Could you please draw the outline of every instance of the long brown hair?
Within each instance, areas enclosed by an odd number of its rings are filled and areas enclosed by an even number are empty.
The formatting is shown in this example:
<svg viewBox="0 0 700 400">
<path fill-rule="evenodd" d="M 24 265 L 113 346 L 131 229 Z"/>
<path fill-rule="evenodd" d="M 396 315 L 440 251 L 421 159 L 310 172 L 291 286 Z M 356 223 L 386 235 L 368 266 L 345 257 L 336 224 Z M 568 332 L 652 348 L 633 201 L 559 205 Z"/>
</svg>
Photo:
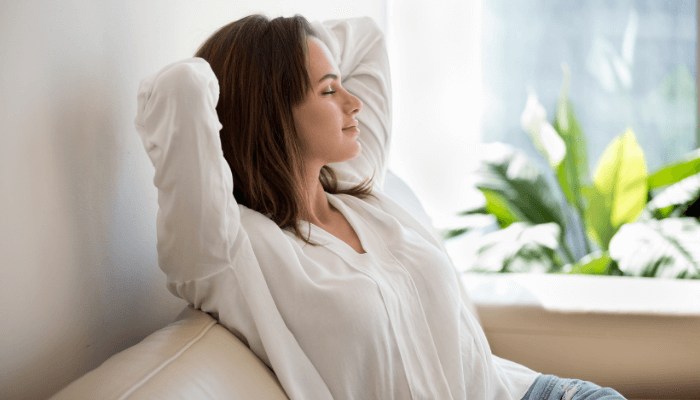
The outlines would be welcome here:
<svg viewBox="0 0 700 400">
<path fill-rule="evenodd" d="M 309 242 L 301 233 L 298 224 L 304 216 L 306 194 L 304 190 L 303 172 L 304 164 L 293 119 L 292 107 L 302 102 L 311 86 L 307 68 L 307 37 L 316 35 L 307 20 L 299 15 L 288 18 L 281 17 L 270 20 L 262 15 L 251 15 L 224 26 L 205 41 L 195 55 L 204 59 L 210 64 L 219 82 L 220 92 L 217 113 L 223 127 L 220 134 L 224 157 L 230 166 L 234 182 L 233 194 L 237 202 L 266 215 L 282 228 L 292 228 L 297 236 Z M 371 195 L 371 178 L 352 188 L 340 189 L 335 175 L 330 167 L 323 166 L 319 179 L 325 191 L 335 194 L 341 193 L 364 197 Z"/>
</svg>

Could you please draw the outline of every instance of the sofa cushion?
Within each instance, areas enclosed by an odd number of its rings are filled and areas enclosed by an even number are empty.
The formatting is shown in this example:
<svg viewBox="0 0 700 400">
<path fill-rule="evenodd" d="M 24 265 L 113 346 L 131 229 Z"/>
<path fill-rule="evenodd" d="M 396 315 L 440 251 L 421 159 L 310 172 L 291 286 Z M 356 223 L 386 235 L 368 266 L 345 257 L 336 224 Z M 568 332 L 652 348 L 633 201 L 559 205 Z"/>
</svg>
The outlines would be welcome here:
<svg viewBox="0 0 700 400">
<path fill-rule="evenodd" d="M 272 372 L 239 340 L 207 314 L 188 308 L 177 321 L 153 333 L 137 344 L 111 357 L 100 366 L 74 382 L 55 395 L 52 399 L 139 399 L 143 398 L 186 399 L 250 399 L 254 398 L 279 399 L 287 398 Z"/>
</svg>

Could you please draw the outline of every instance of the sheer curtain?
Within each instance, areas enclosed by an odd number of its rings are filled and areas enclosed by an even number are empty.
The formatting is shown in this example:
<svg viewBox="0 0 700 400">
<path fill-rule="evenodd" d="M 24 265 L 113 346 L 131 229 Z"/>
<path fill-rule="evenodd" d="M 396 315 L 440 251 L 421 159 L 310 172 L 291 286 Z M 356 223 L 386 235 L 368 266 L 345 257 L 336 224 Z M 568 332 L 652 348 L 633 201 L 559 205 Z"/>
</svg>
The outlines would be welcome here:
<svg viewBox="0 0 700 400">
<path fill-rule="evenodd" d="M 389 167 L 409 184 L 419 197 L 438 229 L 455 224 L 455 214 L 479 198 L 469 188 L 467 172 L 474 165 L 477 148 L 480 138 L 482 85 L 481 56 L 481 17 L 482 1 L 447 0 L 443 1 L 389 0 L 387 6 L 387 34 L 392 73 L 394 100 L 393 146 Z M 453 259 L 459 257 L 460 250 L 451 251 Z M 456 244 L 455 249 L 464 248 Z"/>
</svg>

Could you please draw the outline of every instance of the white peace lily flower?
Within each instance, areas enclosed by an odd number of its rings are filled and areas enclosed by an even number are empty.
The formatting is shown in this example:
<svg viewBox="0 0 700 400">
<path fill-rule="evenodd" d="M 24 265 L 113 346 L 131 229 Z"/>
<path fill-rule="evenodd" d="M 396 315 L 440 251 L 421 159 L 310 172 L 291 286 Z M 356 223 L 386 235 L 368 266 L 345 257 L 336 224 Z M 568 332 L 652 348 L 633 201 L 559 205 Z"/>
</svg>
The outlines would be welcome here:
<svg viewBox="0 0 700 400">
<path fill-rule="evenodd" d="M 552 167 L 558 166 L 562 161 L 566 153 L 566 148 L 563 140 L 556 131 L 551 124 L 545 121 L 540 132 L 539 138 L 536 137 L 537 144 L 547 156 L 549 162 Z"/>
<path fill-rule="evenodd" d="M 546 122 L 546 111 L 543 106 L 539 102 L 537 96 L 533 93 L 529 93 L 524 110 L 521 116 L 521 126 L 527 133 L 532 134 L 539 132 L 543 123 Z"/>
<path fill-rule="evenodd" d="M 521 116 L 521 126 L 532 138 L 536 147 L 543 153 L 552 167 L 557 167 L 563 159 L 566 153 L 566 148 L 564 142 L 552 126 L 548 121 L 545 109 L 539 102 L 537 96 L 533 93 L 529 93 L 525 108 Z"/>
</svg>

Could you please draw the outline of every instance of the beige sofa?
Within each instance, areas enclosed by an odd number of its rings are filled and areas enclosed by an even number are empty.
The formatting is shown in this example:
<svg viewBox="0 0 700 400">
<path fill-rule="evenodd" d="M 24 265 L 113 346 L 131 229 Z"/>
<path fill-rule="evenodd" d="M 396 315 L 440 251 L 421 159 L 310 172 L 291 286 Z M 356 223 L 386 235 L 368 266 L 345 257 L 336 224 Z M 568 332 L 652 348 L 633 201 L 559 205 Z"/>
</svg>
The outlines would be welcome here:
<svg viewBox="0 0 700 400">
<path fill-rule="evenodd" d="M 176 321 L 152 334 L 139 343 L 111 357 L 100 366 L 69 385 L 51 398 L 57 400 L 102 399 L 287 399 L 286 395 L 272 372 L 239 340 L 207 314 L 187 307 Z"/>
</svg>

